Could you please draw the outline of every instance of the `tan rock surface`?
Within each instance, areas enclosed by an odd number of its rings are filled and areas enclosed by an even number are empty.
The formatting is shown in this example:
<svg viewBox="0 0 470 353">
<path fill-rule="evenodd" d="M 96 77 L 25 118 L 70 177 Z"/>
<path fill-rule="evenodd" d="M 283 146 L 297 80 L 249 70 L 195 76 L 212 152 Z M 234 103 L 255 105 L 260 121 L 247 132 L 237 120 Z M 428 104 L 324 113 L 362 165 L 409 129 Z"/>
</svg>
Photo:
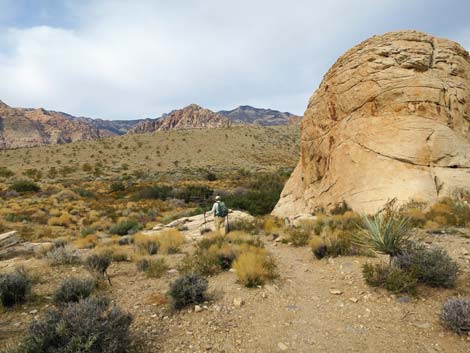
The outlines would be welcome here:
<svg viewBox="0 0 470 353">
<path fill-rule="evenodd" d="M 376 212 L 390 199 L 396 198 L 401 204 L 412 199 L 429 202 L 434 202 L 440 197 L 449 195 L 460 189 L 470 189 L 470 56 L 458 43 L 414 31 L 400 31 L 372 37 L 346 52 L 331 68 L 310 100 L 302 122 L 301 158 L 299 163 L 284 189 L 280 200 L 273 213 L 279 216 L 291 216 L 301 213 L 312 212 L 321 207 L 330 208 L 344 200 L 354 209 L 361 212 Z"/>
</svg>

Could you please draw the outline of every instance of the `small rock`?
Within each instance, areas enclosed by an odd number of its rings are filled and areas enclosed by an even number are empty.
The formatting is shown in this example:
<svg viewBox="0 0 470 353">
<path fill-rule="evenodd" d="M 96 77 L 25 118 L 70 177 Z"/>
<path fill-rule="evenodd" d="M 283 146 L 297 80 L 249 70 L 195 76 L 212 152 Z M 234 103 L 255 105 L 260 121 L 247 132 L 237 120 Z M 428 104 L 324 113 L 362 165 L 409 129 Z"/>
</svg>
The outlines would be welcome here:
<svg viewBox="0 0 470 353">
<path fill-rule="evenodd" d="M 404 296 L 397 298 L 396 302 L 399 303 L 406 303 L 410 302 L 410 297 L 408 296 Z"/>
<path fill-rule="evenodd" d="M 330 289 L 330 293 L 335 295 L 339 295 L 343 294 L 343 292 L 339 290 L 335 289 Z"/>
<path fill-rule="evenodd" d="M 195 305 L 194 310 L 196 312 L 201 312 L 202 311 L 202 307 L 198 305 Z"/>
<path fill-rule="evenodd" d="M 288 348 L 288 346 L 282 342 L 279 342 L 278 344 L 278 348 L 282 351 L 286 351 Z"/>
<path fill-rule="evenodd" d="M 28 313 L 33 314 L 35 314 L 39 311 L 35 309 L 32 310 Z"/>
<path fill-rule="evenodd" d="M 359 299 L 355 297 L 351 297 L 350 299 L 349 297 L 349 301 L 354 302 L 352 303 L 357 303 Z"/>
<path fill-rule="evenodd" d="M 233 303 L 235 307 L 241 307 L 244 303 L 244 302 L 241 298 L 237 297 L 238 298 L 234 298 Z"/>
<path fill-rule="evenodd" d="M 174 274 L 178 273 L 178 270 L 176 269 L 170 269 L 166 272 L 169 274 Z"/>
</svg>

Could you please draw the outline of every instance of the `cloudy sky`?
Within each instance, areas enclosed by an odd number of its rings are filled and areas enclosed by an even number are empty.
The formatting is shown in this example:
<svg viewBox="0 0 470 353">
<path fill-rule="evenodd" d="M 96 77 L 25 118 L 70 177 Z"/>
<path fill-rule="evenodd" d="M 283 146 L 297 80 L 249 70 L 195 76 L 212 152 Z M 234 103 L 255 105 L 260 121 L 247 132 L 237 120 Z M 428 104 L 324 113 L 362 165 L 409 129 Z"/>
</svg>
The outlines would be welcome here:
<svg viewBox="0 0 470 353">
<path fill-rule="evenodd" d="M 466 0 L 328 0 L 324 1 L 308 0 L 137 0 L 0 0 L 0 99 L 11 106 L 38 107 L 63 111 L 76 115 L 113 119 L 128 118 L 156 117 L 173 109 L 196 103 L 214 110 L 229 109 L 245 104 L 303 114 L 308 98 L 318 86 L 324 73 L 345 50 L 372 35 L 400 29 L 415 29 L 458 41 L 466 48 L 470 49 L 470 2 Z"/>
</svg>

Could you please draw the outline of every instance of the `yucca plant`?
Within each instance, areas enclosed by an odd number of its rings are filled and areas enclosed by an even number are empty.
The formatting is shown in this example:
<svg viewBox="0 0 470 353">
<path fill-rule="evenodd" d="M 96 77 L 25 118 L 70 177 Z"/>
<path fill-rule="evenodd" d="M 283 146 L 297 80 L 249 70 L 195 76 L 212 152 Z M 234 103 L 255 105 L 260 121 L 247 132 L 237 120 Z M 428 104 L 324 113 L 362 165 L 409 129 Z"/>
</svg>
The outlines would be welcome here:
<svg viewBox="0 0 470 353">
<path fill-rule="evenodd" d="M 360 234 L 356 237 L 355 242 L 359 245 L 366 247 L 380 253 L 386 254 L 390 256 L 390 262 L 393 257 L 401 254 L 403 250 L 409 242 L 410 234 L 410 227 L 408 218 L 400 216 L 395 213 L 385 215 L 380 214 L 373 216 L 363 216 L 363 228 L 360 228 Z"/>
</svg>

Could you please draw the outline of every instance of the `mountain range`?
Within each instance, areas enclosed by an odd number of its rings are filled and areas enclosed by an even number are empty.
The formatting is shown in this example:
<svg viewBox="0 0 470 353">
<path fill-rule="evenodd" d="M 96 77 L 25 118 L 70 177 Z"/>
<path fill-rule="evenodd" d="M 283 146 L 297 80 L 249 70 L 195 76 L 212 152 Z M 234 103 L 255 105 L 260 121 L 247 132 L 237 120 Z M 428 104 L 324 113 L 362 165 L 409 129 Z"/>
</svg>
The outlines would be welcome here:
<svg viewBox="0 0 470 353">
<path fill-rule="evenodd" d="M 282 125 L 297 123 L 301 118 L 290 113 L 267 109 L 256 108 L 249 106 L 241 106 L 229 111 L 214 112 L 208 109 L 192 104 L 184 108 L 176 110 L 155 119 L 119 120 L 112 120 L 96 119 L 85 117 L 77 117 L 66 113 L 47 110 L 40 108 L 36 109 L 11 107 L 0 101 L 0 149 L 4 149 L 54 144 L 62 144 L 80 140 L 92 140 L 107 137 L 138 133 L 146 133 L 156 131 L 165 131 L 183 129 L 206 128 L 225 128 L 234 125 L 252 124 L 265 126 Z"/>
</svg>

